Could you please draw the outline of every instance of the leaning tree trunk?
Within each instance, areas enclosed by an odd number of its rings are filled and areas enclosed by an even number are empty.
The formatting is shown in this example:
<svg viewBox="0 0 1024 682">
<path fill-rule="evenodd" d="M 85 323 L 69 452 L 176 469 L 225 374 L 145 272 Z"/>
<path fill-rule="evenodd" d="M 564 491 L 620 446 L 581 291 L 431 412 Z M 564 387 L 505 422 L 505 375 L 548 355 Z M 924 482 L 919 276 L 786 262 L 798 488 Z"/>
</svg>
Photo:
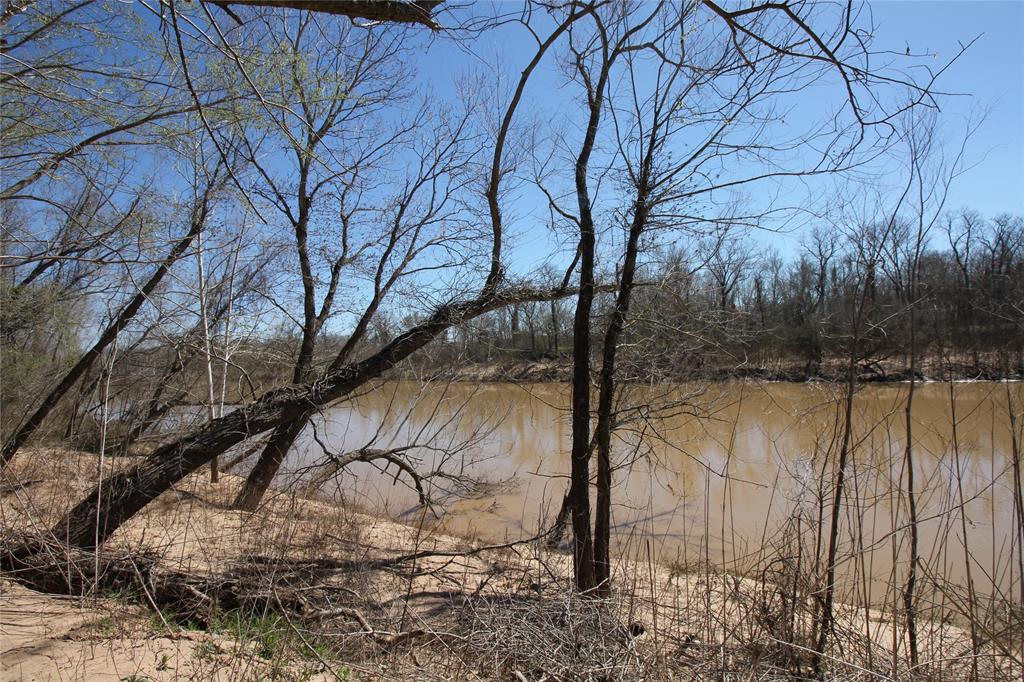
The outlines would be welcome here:
<svg viewBox="0 0 1024 682">
<path fill-rule="evenodd" d="M 109 477 L 63 517 L 53 528 L 54 535 L 80 547 L 90 547 L 103 542 L 121 525 L 170 487 L 227 449 L 251 437 L 295 420 L 304 420 L 309 411 L 320 408 L 349 394 L 377 377 L 452 327 L 505 306 L 526 301 L 548 301 L 575 293 L 564 285 L 544 291 L 522 287 L 506 290 L 500 288 L 503 281 L 501 259 L 502 228 L 498 200 L 504 142 L 514 112 L 531 73 L 546 51 L 573 22 L 592 10 L 588 8 L 572 14 L 542 43 L 533 59 L 521 76 L 519 85 L 503 119 L 494 153 L 487 196 L 491 217 L 493 237 L 491 267 L 481 291 L 473 299 L 442 304 L 428 317 L 364 360 L 339 366 L 333 365 L 327 373 L 315 381 L 270 391 L 252 403 L 211 421 L 187 435 L 158 449 L 137 466 Z M 586 294 L 592 300 L 595 290 L 592 268 Z M 589 147 L 593 146 L 595 124 L 588 127 Z M 582 176 L 585 188 L 585 161 Z"/>
<path fill-rule="evenodd" d="M 232 505 L 235 510 L 252 511 L 256 509 L 272 482 L 293 444 L 315 411 L 314 409 L 306 409 L 296 418 L 275 428 L 256 463 L 250 471 Z M 313 326 L 307 325 L 294 370 L 293 381 L 297 384 L 309 381 L 311 372 L 316 335 L 318 331 L 314 321 Z"/>
<path fill-rule="evenodd" d="M 256 509 L 296 439 L 304 428 L 312 413 L 306 411 L 302 416 L 275 428 L 259 459 L 248 475 L 233 504 L 233 508 L 244 511 L 252 511 Z"/>
<path fill-rule="evenodd" d="M 338 368 L 315 382 L 284 387 L 270 391 L 254 402 L 206 424 L 180 439 L 160 447 L 135 467 L 110 476 L 64 516 L 52 529 L 53 534 L 72 545 L 87 548 L 103 542 L 119 527 L 166 490 L 226 450 L 249 438 L 295 420 L 304 419 L 309 410 L 321 407 L 339 399 L 371 381 L 453 326 L 514 302 L 530 300 L 545 301 L 574 293 L 560 288 L 551 290 L 520 289 L 502 292 L 492 291 L 470 301 L 443 305 L 422 323 L 412 328 L 367 359 Z"/>
<path fill-rule="evenodd" d="M 132 320 L 159 285 L 171 267 L 188 249 L 205 224 L 211 188 L 209 188 L 203 198 L 201 206 L 194 212 L 192 224 L 189 231 L 176 245 L 139 291 L 124 307 L 89 350 L 85 353 L 46 396 L 36 410 L 7 441 L 0 452 L 0 469 L 4 468 L 18 450 L 38 429 L 64 396 L 93 365 L 103 352 Z"/>
<path fill-rule="evenodd" d="M 245 511 L 254 511 L 266 493 L 284 460 L 295 441 L 316 410 L 308 409 L 293 421 L 282 425 L 275 429 L 256 463 L 249 473 L 233 504 L 233 508 Z M 315 314 L 307 312 L 302 342 L 294 369 L 293 382 L 299 384 L 309 381 L 311 378 L 316 338 L 320 328 L 320 321 Z M 312 286 L 307 284 L 307 300 L 312 300 Z M 338 356 L 347 358 L 348 343 Z M 307 281 L 313 280 L 311 273 Z M 308 272 L 304 265 L 304 273 Z M 305 247 L 300 244 L 300 250 Z"/>
<path fill-rule="evenodd" d="M 302 339 L 294 367 L 292 381 L 296 384 L 309 382 L 318 333 L 332 306 L 337 277 L 342 261 L 337 261 L 332 273 L 331 284 L 324 298 L 320 315 L 316 309 L 316 282 L 308 251 L 308 229 L 311 207 L 311 198 L 308 191 L 309 161 L 313 156 L 316 138 L 309 138 L 306 148 L 294 148 L 300 158 L 297 194 L 298 202 L 298 215 L 293 223 L 296 251 L 301 276 L 303 299 Z M 277 427 L 271 437 L 235 499 L 233 508 L 251 511 L 257 507 L 280 467 L 289 450 L 310 416 L 311 410 L 292 422 Z"/>
</svg>

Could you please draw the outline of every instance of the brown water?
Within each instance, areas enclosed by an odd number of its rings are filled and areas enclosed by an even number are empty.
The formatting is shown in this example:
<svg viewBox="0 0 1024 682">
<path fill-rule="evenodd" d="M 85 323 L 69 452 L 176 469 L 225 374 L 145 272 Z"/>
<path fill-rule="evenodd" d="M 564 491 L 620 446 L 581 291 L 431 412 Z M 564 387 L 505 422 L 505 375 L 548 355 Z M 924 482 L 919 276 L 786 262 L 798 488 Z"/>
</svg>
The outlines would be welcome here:
<svg viewBox="0 0 1024 682">
<path fill-rule="evenodd" d="M 623 427 L 617 432 L 613 524 L 617 552 L 629 555 L 651 544 L 661 562 L 706 563 L 741 571 L 751 570 L 769 557 L 795 554 L 792 538 L 799 515 L 805 557 L 814 557 L 819 510 L 818 480 L 823 470 L 831 477 L 841 438 L 843 387 L 824 384 L 766 384 L 734 383 L 708 386 L 628 387 L 621 397 Z M 425 515 L 409 478 L 393 466 L 355 465 L 327 487 L 331 492 L 363 507 L 489 541 L 532 537 L 547 526 L 556 514 L 566 489 L 570 440 L 567 385 L 460 384 L 422 386 L 390 382 L 328 412 L 316 425 L 315 436 L 333 452 L 347 452 L 361 447 L 392 448 L 416 444 L 417 469 L 428 474 L 424 491 L 438 502 Z M 979 590 L 1006 589 L 1019 580 L 1012 563 L 1013 504 L 1008 397 L 1019 412 L 1024 401 L 1022 384 L 954 383 L 959 459 L 954 447 L 949 384 L 918 384 L 913 413 L 913 441 L 921 527 L 921 552 L 926 572 L 958 584 L 965 583 L 965 543 Z M 842 521 L 843 554 L 848 557 L 840 568 L 848 590 L 867 589 L 873 601 L 882 598 L 877 588 L 905 572 L 908 542 L 906 497 L 898 492 L 904 479 L 906 385 L 867 385 L 856 395 L 853 442 Z M 324 453 L 308 431 L 291 460 L 290 476 L 303 475 Z M 968 537 L 961 530 L 959 479 Z"/>
</svg>

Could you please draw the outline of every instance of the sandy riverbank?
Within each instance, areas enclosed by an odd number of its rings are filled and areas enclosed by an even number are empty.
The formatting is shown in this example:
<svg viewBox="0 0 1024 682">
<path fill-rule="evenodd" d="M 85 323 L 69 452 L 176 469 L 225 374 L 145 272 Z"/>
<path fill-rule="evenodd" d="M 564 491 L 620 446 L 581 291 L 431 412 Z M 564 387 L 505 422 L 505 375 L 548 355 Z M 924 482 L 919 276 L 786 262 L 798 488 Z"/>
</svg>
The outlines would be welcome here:
<svg viewBox="0 0 1024 682">
<path fill-rule="evenodd" d="M 20 585 L 18 574 L 5 574 L 0 612 L 0 680 L 351 679 L 669 679 L 746 671 L 759 678 L 809 672 L 805 618 L 797 613 L 794 642 L 779 642 L 777 589 L 760 581 L 661 563 L 639 545 L 635 556 L 619 558 L 615 594 L 602 604 L 573 596 L 567 585 L 571 558 L 534 542 L 490 549 L 471 539 L 436 533 L 426 523 L 402 524 L 278 490 L 253 515 L 226 508 L 241 480 L 227 474 L 214 486 L 203 471 L 186 479 L 118 531 L 105 551 L 152 559 L 155 567 L 223 581 L 252 580 L 259 607 L 211 615 L 200 623 L 180 619 L 172 604 L 153 609 L 146 594 L 81 589 L 77 595 L 42 594 Z M 5 543 L 44 531 L 98 479 L 97 457 L 53 448 L 20 453 L 4 478 L 1 521 Z M 886 613 L 840 606 L 831 667 L 841 679 L 868 678 L 889 667 L 894 636 L 893 621 Z M 955 625 L 926 622 L 921 625 L 922 658 L 937 679 L 959 679 L 969 668 L 970 634 Z M 1020 677 L 1020 668 L 988 644 L 981 664 L 990 676 Z M 107 460 L 107 471 L 130 464 L 129 460 Z"/>
</svg>

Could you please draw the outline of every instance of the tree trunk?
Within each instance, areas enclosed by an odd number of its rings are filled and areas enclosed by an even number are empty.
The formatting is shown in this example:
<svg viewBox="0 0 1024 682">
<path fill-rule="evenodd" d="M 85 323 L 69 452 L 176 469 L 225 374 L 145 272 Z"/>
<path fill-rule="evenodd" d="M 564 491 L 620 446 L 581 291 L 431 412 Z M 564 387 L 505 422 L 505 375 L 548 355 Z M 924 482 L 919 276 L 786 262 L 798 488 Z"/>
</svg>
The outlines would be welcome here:
<svg viewBox="0 0 1024 682">
<path fill-rule="evenodd" d="M 842 500 L 845 488 L 845 475 L 852 442 L 852 425 L 854 398 L 856 391 L 856 355 L 852 348 L 848 359 L 846 392 L 844 404 L 844 420 L 843 433 L 837 468 L 836 480 L 834 484 L 826 565 L 826 576 L 823 603 L 819 625 L 817 647 L 814 657 L 814 667 L 819 680 L 823 673 L 821 665 L 833 623 L 833 608 L 839 535 L 842 507 Z"/>
<path fill-rule="evenodd" d="M 646 191 L 641 189 L 628 240 L 616 304 L 611 316 L 604 340 L 596 434 L 597 466 L 597 490 L 595 516 L 594 545 L 595 578 L 600 592 L 607 594 L 610 587 L 610 529 L 612 476 L 610 458 L 612 425 L 612 411 L 615 388 L 615 365 L 617 348 L 628 312 L 634 283 L 639 239 L 647 221 L 646 200 Z"/>
<path fill-rule="evenodd" d="M 552 335 L 550 347 L 557 356 L 559 349 L 559 339 L 556 302 L 552 301 L 550 305 L 551 319 L 551 333 Z"/>
<path fill-rule="evenodd" d="M 388 22 L 418 24 L 436 30 L 441 27 L 432 16 L 432 11 L 442 4 L 443 0 L 201 0 L 225 8 L 230 5 L 282 8 L 344 16 L 353 19 L 363 19 L 373 22 Z"/>
<path fill-rule="evenodd" d="M 247 477 L 233 504 L 234 509 L 251 512 L 256 509 L 294 442 L 305 426 L 311 413 L 304 413 L 301 417 L 277 427 L 273 432 L 258 461 Z"/>
<path fill-rule="evenodd" d="M 293 223 L 297 254 L 303 290 L 303 308 L 302 339 L 293 370 L 292 382 L 298 384 L 308 381 L 315 351 L 317 336 L 321 327 L 322 318 L 317 315 L 315 302 L 316 294 L 316 283 L 308 251 L 308 225 L 311 207 L 307 189 L 309 176 L 309 160 L 312 156 L 315 145 L 314 138 L 309 138 L 305 149 L 295 149 L 300 158 L 297 194 L 298 204 L 298 217 Z M 292 422 L 284 424 L 276 428 L 233 503 L 233 508 L 248 511 L 254 511 L 274 478 L 295 439 L 304 427 L 310 412 L 305 412 Z M 323 304 L 323 316 L 328 315 L 333 296 L 328 293 Z"/>
<path fill-rule="evenodd" d="M 588 111 L 588 124 L 574 168 L 574 179 L 578 209 L 580 269 L 580 282 L 573 328 L 573 366 L 571 398 L 571 414 L 572 438 L 570 480 L 568 495 L 574 539 L 574 575 L 577 591 L 590 592 L 597 586 L 591 530 L 591 514 L 589 494 L 590 478 L 590 323 L 595 292 L 594 273 L 596 236 L 588 183 L 588 166 L 597 135 L 607 82 L 614 56 L 608 54 L 608 46 L 605 42 L 602 46 L 602 62 L 598 80 L 594 85 L 581 60 L 576 63 L 587 89 Z M 602 32 L 602 41 L 607 37 Z"/>
<path fill-rule="evenodd" d="M 908 574 L 903 595 L 904 607 L 907 624 L 908 643 L 911 665 L 916 669 L 919 662 L 917 623 L 915 604 L 916 587 L 919 558 L 919 537 L 917 499 L 915 484 L 915 470 L 913 452 L 913 425 L 912 414 L 916 385 L 917 361 L 916 334 L 916 277 L 917 261 L 915 257 L 908 295 L 910 308 L 909 369 L 910 373 L 908 394 L 905 410 L 906 443 L 905 448 L 905 465 L 907 476 L 907 491 L 909 515 L 910 551 Z"/>
<path fill-rule="evenodd" d="M 450 327 L 517 301 L 530 300 L 544 301 L 574 293 L 563 289 L 549 290 L 518 289 L 504 292 L 494 292 L 466 302 L 443 305 L 422 323 L 408 330 L 368 359 L 343 366 L 314 382 L 284 387 L 268 392 L 252 403 L 208 423 L 189 434 L 156 450 L 138 465 L 109 477 L 97 488 L 66 514 L 52 529 L 53 535 L 77 547 L 91 547 L 103 542 L 122 524 L 176 483 L 231 447 L 249 438 L 297 419 L 305 418 L 309 410 L 327 405 L 354 391 L 424 346 Z"/>
<path fill-rule="evenodd" d="M 581 279 L 574 326 L 573 351 L 574 360 L 571 404 L 572 408 L 572 440 L 570 482 L 568 496 L 574 539 L 574 571 L 576 587 L 581 592 L 592 590 L 596 584 L 596 580 L 590 524 L 591 516 L 589 493 L 590 479 L 589 461 L 590 419 L 590 317 L 593 298 L 593 279 L 594 238 L 591 230 L 589 240 L 584 239 L 583 257 L 581 263 Z"/>
<path fill-rule="evenodd" d="M 586 187 L 585 158 L 577 170 L 578 197 L 581 207 L 581 219 L 580 223 L 581 241 L 580 286 L 574 320 L 573 335 L 573 367 L 571 395 L 571 420 L 572 436 L 570 478 L 570 486 L 567 494 L 574 537 L 574 573 L 576 588 L 583 593 L 596 587 L 596 579 L 591 532 L 591 514 L 589 493 L 590 481 L 590 327 L 594 290 L 595 234 Z M 596 131 L 596 121 L 592 120 L 590 135 Z M 589 148 L 585 147 L 585 155 L 589 157 Z"/>
<path fill-rule="evenodd" d="M 196 244 L 198 288 L 198 295 L 200 307 L 200 319 L 205 360 L 204 366 L 207 391 L 207 407 L 208 417 L 211 421 L 217 416 L 215 404 L 211 341 L 210 336 L 210 324 L 207 306 L 207 292 L 204 262 L 202 233 L 197 235 Z M 210 483 L 216 483 L 219 479 L 218 460 L 215 456 L 210 462 Z"/>
<path fill-rule="evenodd" d="M 136 315 L 146 301 L 159 285 L 171 267 L 188 249 L 205 224 L 212 186 L 203 195 L 202 204 L 194 211 L 191 229 L 176 245 L 139 291 L 126 305 L 93 345 L 64 376 L 58 384 L 46 396 L 36 410 L 7 441 L 0 452 L 0 471 L 4 468 L 17 451 L 37 430 L 63 397 L 93 365 L 103 352 Z"/>
</svg>

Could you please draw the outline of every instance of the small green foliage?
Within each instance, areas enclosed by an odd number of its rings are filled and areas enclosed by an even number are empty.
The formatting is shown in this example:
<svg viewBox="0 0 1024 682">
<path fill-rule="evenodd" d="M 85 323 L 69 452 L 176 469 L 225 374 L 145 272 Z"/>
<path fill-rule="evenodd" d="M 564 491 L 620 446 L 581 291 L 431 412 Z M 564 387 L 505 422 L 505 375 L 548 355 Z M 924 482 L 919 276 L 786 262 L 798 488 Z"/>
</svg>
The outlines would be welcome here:
<svg viewBox="0 0 1024 682">
<path fill-rule="evenodd" d="M 207 660 L 213 658 L 221 652 L 220 648 L 211 640 L 204 640 L 195 649 L 196 656 L 201 660 Z"/>
<path fill-rule="evenodd" d="M 326 672 L 330 672 L 336 680 L 344 682 L 351 678 L 351 669 L 344 666 L 336 666 L 330 664 L 336 660 L 336 652 L 323 640 L 313 640 L 309 642 L 303 642 L 301 650 L 305 658 L 322 664 L 303 667 L 300 673 L 299 680 L 308 680 L 320 672 L 324 664 L 329 664 Z"/>
<path fill-rule="evenodd" d="M 109 637 L 114 635 L 117 631 L 118 627 L 117 621 L 111 616 L 106 616 L 96 623 L 102 635 Z"/>
<path fill-rule="evenodd" d="M 286 643 L 288 631 L 281 617 L 276 614 L 257 615 L 243 610 L 234 610 L 216 615 L 210 622 L 210 631 L 230 636 L 240 642 L 255 642 L 257 646 L 257 655 L 268 660 L 273 659 Z"/>
<path fill-rule="evenodd" d="M 148 625 L 149 629 L 155 632 L 159 632 L 163 631 L 164 627 L 163 623 L 158 616 L 154 615 L 150 615 L 148 619 Z"/>
<path fill-rule="evenodd" d="M 178 613 L 172 608 L 165 607 L 160 609 L 160 614 L 151 616 L 149 620 L 151 629 L 158 631 L 164 630 L 164 623 L 173 629 L 175 628 L 183 630 L 194 631 L 203 631 L 205 629 L 202 623 L 191 618 L 186 617 Z"/>
<path fill-rule="evenodd" d="M 156 666 L 156 671 L 165 671 L 169 669 L 169 655 L 165 653 L 161 654 L 160 658 Z"/>
<path fill-rule="evenodd" d="M 107 590 L 101 594 L 106 598 L 133 605 L 139 602 L 141 596 L 137 588 L 129 585 Z"/>
<path fill-rule="evenodd" d="M 326 641 L 318 640 L 304 642 L 297 638 L 283 617 L 275 613 L 265 614 L 239 609 L 215 614 L 209 621 L 209 632 L 229 637 L 243 645 L 252 644 L 255 655 L 271 663 L 270 668 L 264 671 L 267 680 L 310 680 L 324 667 L 318 664 L 336 659 L 336 654 Z M 351 671 L 343 666 L 332 670 L 336 680 L 350 680 Z M 314 662 L 297 669 L 291 664 L 303 659 Z"/>
<path fill-rule="evenodd" d="M 127 676 L 120 678 L 119 682 L 148 682 L 148 678 L 136 674 L 132 674 Z"/>
<path fill-rule="evenodd" d="M 306 657 L 314 660 L 323 661 L 328 661 L 334 658 L 334 652 L 324 641 L 315 641 L 303 647 Z"/>
</svg>

